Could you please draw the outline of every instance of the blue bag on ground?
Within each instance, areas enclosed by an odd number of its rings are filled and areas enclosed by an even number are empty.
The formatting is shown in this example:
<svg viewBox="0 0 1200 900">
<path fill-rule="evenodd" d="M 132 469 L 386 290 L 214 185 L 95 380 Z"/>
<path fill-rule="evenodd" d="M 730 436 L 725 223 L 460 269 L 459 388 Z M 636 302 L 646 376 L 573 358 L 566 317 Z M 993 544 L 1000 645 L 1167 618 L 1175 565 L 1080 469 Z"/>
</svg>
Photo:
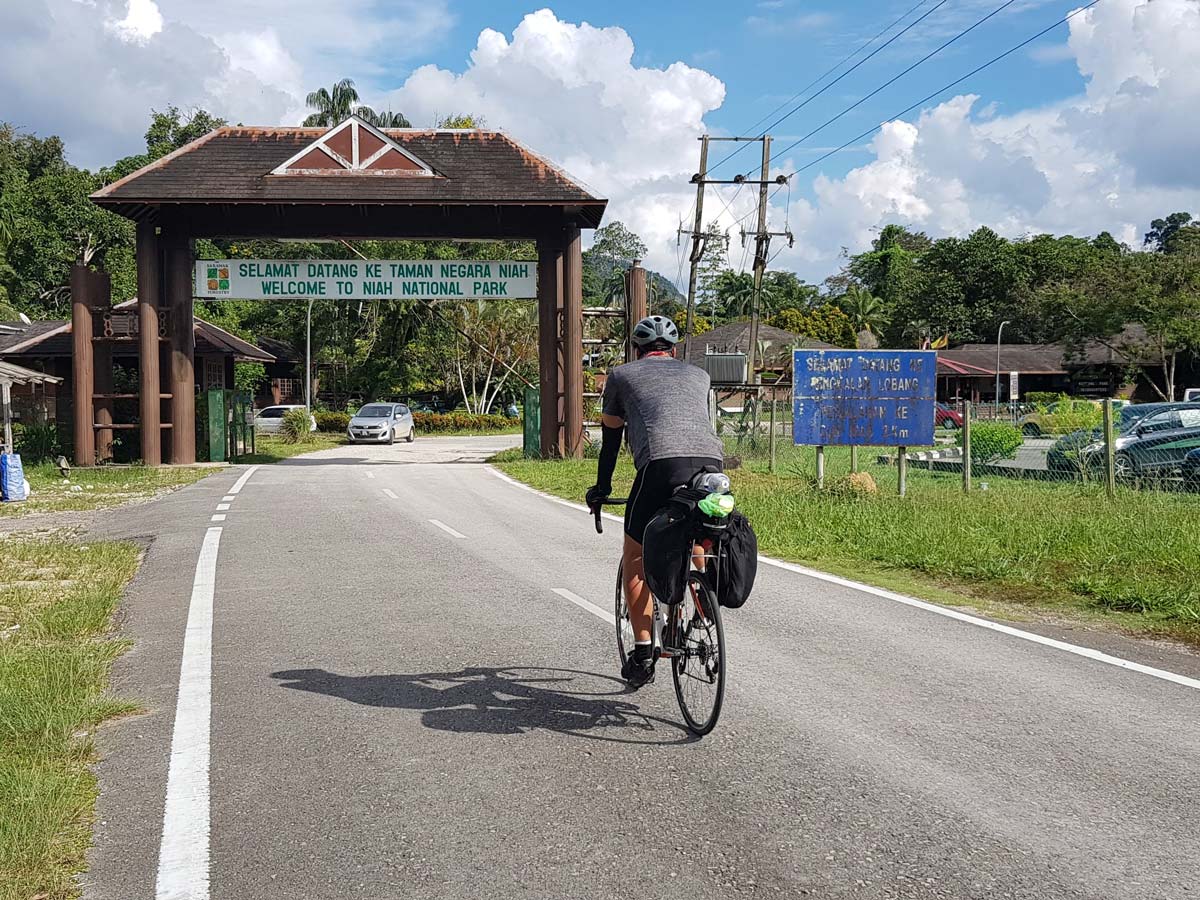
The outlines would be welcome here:
<svg viewBox="0 0 1200 900">
<path fill-rule="evenodd" d="M 0 499 L 6 502 L 11 501 L 22 501 L 26 499 L 22 462 L 19 454 L 4 453 L 0 455 Z"/>
</svg>

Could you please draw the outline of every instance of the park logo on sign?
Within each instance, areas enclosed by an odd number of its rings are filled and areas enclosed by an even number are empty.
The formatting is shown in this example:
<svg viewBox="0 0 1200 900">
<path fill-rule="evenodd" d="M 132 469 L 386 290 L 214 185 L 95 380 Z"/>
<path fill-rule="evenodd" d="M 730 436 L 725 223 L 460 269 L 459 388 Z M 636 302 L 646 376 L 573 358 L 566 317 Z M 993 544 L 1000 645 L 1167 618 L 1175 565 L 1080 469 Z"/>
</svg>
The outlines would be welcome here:
<svg viewBox="0 0 1200 900">
<path fill-rule="evenodd" d="M 209 263 L 206 267 L 206 277 L 207 287 L 210 295 L 228 295 L 230 291 L 230 267 L 226 264 L 213 265 Z"/>
</svg>

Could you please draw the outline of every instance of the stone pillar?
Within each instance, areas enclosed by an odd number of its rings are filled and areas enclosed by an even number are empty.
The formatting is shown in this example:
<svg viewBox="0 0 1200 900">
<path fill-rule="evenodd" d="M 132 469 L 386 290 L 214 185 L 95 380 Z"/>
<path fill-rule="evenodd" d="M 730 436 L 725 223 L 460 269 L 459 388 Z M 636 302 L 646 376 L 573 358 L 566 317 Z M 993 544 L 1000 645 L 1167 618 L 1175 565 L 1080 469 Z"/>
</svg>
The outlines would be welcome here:
<svg viewBox="0 0 1200 900">
<path fill-rule="evenodd" d="M 584 443 L 582 342 L 583 326 L 581 234 L 578 227 L 570 226 L 566 231 L 563 271 L 564 301 L 562 319 L 562 347 L 564 378 L 564 455 L 580 459 L 583 455 Z"/>
<path fill-rule="evenodd" d="M 92 396 L 94 391 L 93 324 L 91 301 L 92 273 L 85 265 L 77 264 L 71 268 L 70 283 L 72 306 L 72 374 L 73 395 L 74 462 L 76 466 L 91 466 L 95 464 L 94 415 Z"/>
<path fill-rule="evenodd" d="M 169 373 L 171 400 L 170 404 L 172 432 L 170 461 L 174 464 L 193 464 L 196 460 L 193 283 L 194 260 L 193 243 L 185 236 L 171 235 L 164 243 L 164 265 L 165 297 L 169 315 L 170 368 Z"/>
<path fill-rule="evenodd" d="M 155 226 L 147 223 L 138 223 L 137 230 L 136 261 L 137 267 L 137 308 L 139 335 L 139 408 L 141 456 L 146 466 L 159 466 L 163 458 L 161 448 L 161 388 L 159 370 L 159 324 L 158 313 L 161 302 L 162 272 L 159 243 Z"/>
<path fill-rule="evenodd" d="M 562 246 L 557 236 L 539 238 L 538 245 L 539 372 L 540 414 L 540 452 L 543 459 L 562 456 L 562 446 L 559 410 L 559 310 L 562 294 Z"/>
</svg>

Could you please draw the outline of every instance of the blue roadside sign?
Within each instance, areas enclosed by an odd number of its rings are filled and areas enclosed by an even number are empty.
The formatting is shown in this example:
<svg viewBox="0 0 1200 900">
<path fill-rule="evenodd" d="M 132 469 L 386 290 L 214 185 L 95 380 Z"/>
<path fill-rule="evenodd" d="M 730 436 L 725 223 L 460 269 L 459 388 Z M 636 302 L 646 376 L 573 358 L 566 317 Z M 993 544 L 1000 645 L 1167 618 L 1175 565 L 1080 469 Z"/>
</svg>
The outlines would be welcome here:
<svg viewBox="0 0 1200 900">
<path fill-rule="evenodd" d="M 795 350 L 793 360 L 793 438 L 796 445 L 835 446 L 839 445 L 920 446 L 934 443 L 937 351 L 873 350 Z"/>
</svg>

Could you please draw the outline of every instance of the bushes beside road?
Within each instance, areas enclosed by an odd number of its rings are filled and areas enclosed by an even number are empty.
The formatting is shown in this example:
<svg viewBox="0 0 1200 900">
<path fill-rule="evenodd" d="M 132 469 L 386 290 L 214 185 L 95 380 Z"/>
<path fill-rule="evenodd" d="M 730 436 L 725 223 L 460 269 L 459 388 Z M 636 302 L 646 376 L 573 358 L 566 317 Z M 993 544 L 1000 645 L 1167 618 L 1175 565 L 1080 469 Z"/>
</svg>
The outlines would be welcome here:
<svg viewBox="0 0 1200 900">
<path fill-rule="evenodd" d="M 521 429 L 521 419 L 498 415 L 484 415 L 456 411 L 447 413 L 414 412 L 413 417 L 418 433 L 492 433 L 514 431 Z"/>
</svg>

